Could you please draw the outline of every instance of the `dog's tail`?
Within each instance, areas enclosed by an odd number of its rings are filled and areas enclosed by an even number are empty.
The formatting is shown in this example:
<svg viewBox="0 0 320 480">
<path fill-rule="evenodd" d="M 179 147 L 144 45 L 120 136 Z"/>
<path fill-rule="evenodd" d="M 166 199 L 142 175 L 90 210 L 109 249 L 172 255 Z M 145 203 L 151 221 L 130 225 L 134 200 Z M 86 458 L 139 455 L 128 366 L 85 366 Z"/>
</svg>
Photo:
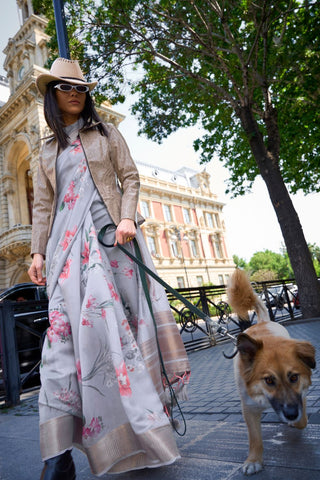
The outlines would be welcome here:
<svg viewBox="0 0 320 480">
<path fill-rule="evenodd" d="M 233 309 L 238 315 L 240 320 L 243 319 L 244 321 L 248 319 L 248 312 L 253 309 L 256 313 L 258 318 L 257 323 L 269 321 L 269 317 L 267 309 L 263 302 L 254 291 L 247 275 L 243 270 L 236 269 L 229 281 L 227 289 L 228 301 Z"/>
</svg>

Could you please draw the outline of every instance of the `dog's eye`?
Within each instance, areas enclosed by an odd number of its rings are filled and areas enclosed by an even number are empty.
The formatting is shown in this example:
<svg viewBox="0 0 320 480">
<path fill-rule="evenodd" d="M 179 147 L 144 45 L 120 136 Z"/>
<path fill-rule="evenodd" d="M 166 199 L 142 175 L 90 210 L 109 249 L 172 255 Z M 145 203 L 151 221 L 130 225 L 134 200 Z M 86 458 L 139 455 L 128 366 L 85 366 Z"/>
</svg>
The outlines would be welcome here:
<svg viewBox="0 0 320 480">
<path fill-rule="evenodd" d="M 289 374 L 289 379 L 290 383 L 296 383 L 298 381 L 299 377 L 299 375 L 297 374 L 291 374 L 290 376 Z"/>
<path fill-rule="evenodd" d="M 269 376 L 264 378 L 265 383 L 269 386 L 274 386 L 275 384 L 275 380 L 273 376 Z"/>
</svg>

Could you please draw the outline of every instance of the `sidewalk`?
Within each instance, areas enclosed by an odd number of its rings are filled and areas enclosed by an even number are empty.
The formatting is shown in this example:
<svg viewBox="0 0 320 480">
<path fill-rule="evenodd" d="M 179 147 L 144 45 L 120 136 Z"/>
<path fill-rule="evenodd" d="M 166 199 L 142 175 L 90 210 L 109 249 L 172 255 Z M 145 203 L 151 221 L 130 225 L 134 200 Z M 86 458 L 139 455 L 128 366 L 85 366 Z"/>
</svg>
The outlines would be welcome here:
<svg viewBox="0 0 320 480">
<path fill-rule="evenodd" d="M 104 475 L 102 479 L 141 480 L 238 480 L 247 478 L 241 472 L 241 466 L 247 455 L 247 431 L 241 415 L 240 401 L 234 384 L 232 360 L 225 359 L 221 352 L 231 353 L 233 346 L 230 342 L 207 349 L 194 352 L 189 355 L 192 371 L 192 375 L 189 388 L 189 401 L 181 404 L 187 424 L 187 432 L 185 436 L 176 436 L 182 458 L 173 465 L 153 470 L 149 469 L 118 475 Z M 309 424 L 305 430 L 300 431 L 281 424 L 271 408 L 264 414 L 262 428 L 264 443 L 265 466 L 263 471 L 252 478 L 259 480 L 315 480 L 320 478 L 320 379 L 319 371 L 320 360 L 320 319 L 309 321 L 295 321 L 286 325 L 292 337 L 311 341 L 317 349 L 317 358 L 318 366 L 313 373 L 312 384 L 308 394 L 307 409 L 309 417 Z M 0 480 L 38 480 L 42 466 L 39 452 L 37 395 L 33 394 L 24 398 L 19 406 L 9 410 L 0 410 Z M 77 480 L 92 480 L 98 478 L 91 474 L 85 457 L 81 452 L 74 450 L 74 455 L 77 471 Z"/>
</svg>

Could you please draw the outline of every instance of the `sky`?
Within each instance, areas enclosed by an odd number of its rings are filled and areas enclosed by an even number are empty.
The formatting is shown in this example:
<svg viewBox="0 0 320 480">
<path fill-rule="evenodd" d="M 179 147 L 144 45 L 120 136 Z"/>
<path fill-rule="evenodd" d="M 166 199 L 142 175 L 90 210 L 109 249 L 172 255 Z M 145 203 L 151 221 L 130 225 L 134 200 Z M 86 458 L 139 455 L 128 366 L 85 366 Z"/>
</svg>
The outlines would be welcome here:
<svg viewBox="0 0 320 480">
<path fill-rule="evenodd" d="M 143 162 L 174 170 L 186 166 L 202 172 L 204 168 L 211 176 L 211 190 L 218 195 L 218 200 L 225 203 L 223 211 L 226 228 L 226 242 L 230 256 L 235 255 L 248 261 L 256 251 L 271 250 L 279 253 L 284 244 L 283 237 L 264 182 L 259 176 L 255 182 L 251 193 L 233 200 L 225 194 L 228 172 L 217 158 L 204 166 L 199 164 L 199 156 L 193 149 L 193 142 L 199 135 L 200 131 L 197 127 L 182 129 L 172 134 L 160 145 L 137 134 L 138 130 L 138 123 L 136 119 L 130 112 L 131 99 L 129 98 L 125 104 L 114 105 L 113 108 L 126 116 L 125 120 L 120 124 L 119 128 L 127 142 L 134 160 Z M 308 243 L 320 245 L 320 228 L 318 219 L 320 208 L 320 193 L 305 196 L 302 192 L 292 196 L 292 200 L 297 212 Z M 0 75 L 6 75 L 3 66 L 5 57 L 2 51 L 6 46 L 9 38 L 14 36 L 20 26 L 15 0 L 6 0 L 6 5 L 0 17 Z M 5 0 L 0 0 L 2 4 Z"/>
</svg>

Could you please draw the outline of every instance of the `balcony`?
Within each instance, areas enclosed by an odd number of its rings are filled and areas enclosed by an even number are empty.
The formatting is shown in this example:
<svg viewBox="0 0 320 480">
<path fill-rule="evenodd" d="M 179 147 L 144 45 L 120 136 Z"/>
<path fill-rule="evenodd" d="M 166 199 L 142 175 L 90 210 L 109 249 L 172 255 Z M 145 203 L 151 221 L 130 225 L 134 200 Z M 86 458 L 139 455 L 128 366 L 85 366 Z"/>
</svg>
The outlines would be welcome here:
<svg viewBox="0 0 320 480">
<path fill-rule="evenodd" d="M 18 224 L 8 230 L 4 232 L 0 235 L 0 257 L 4 258 L 11 261 L 27 256 L 30 252 L 31 237 L 32 225 L 22 225 Z"/>
</svg>

